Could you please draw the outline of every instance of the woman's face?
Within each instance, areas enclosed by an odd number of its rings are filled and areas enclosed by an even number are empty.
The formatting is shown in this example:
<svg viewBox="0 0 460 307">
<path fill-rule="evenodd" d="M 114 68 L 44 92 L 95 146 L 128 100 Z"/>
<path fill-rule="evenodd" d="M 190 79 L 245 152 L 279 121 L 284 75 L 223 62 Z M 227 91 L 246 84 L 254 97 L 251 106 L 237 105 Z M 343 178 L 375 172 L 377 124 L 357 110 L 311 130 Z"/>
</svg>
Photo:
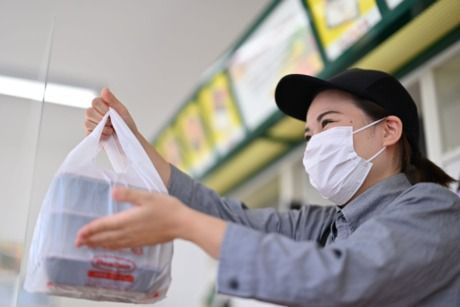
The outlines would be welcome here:
<svg viewBox="0 0 460 307">
<path fill-rule="evenodd" d="M 351 126 L 356 130 L 374 121 L 366 115 L 361 109 L 354 104 L 352 96 L 346 92 L 335 90 L 326 90 L 317 95 L 313 101 L 309 109 L 306 117 L 305 136 L 307 140 L 311 137 L 317 134 L 334 127 L 345 126 Z M 353 135 L 353 140 L 354 148 L 358 155 L 365 159 L 369 159 L 383 147 L 383 135 L 384 131 L 380 124 L 378 124 Z M 373 161 L 374 165 L 373 170 L 378 166 L 376 164 L 378 159 Z"/>
</svg>

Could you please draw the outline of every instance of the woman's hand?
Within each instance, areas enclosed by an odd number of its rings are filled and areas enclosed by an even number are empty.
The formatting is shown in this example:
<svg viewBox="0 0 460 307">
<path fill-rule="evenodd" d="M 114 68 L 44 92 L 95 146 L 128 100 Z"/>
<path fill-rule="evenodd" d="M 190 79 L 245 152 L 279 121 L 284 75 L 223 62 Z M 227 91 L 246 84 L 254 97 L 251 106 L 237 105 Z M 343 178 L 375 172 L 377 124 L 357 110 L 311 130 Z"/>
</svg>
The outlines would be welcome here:
<svg viewBox="0 0 460 307">
<path fill-rule="evenodd" d="M 113 198 L 118 201 L 131 203 L 134 207 L 118 214 L 97 219 L 84 226 L 77 234 L 76 245 L 81 246 L 85 245 L 93 248 L 98 247 L 112 249 L 131 248 L 168 242 L 177 238 L 191 241 L 201 247 L 213 257 L 218 258 L 226 227 L 226 223 L 219 219 L 201 213 L 189 208 L 177 199 L 168 195 L 124 188 L 114 188 L 113 193 Z"/>
<path fill-rule="evenodd" d="M 86 110 L 84 126 L 87 134 L 94 130 L 94 129 L 109 109 L 109 107 L 113 108 L 122 118 L 142 145 L 147 154 L 159 173 L 165 186 L 169 186 L 169 181 L 171 170 L 170 164 L 163 158 L 143 135 L 139 132 L 135 123 L 127 108 L 117 99 L 109 89 L 103 88 L 100 96 L 93 99 L 92 106 Z M 102 138 L 105 139 L 109 138 L 115 132 L 109 119 L 102 132 Z"/>
<path fill-rule="evenodd" d="M 92 106 L 86 110 L 85 117 L 85 124 L 84 124 L 87 135 L 93 130 L 103 117 L 111 106 L 122 118 L 135 135 L 138 136 L 139 134 L 134 120 L 127 109 L 113 94 L 109 89 L 105 88 L 101 91 L 101 96 L 95 98 L 92 102 Z M 108 121 L 102 133 L 102 137 L 106 138 L 112 135 L 114 131 L 110 121 Z"/>
<path fill-rule="evenodd" d="M 87 245 L 91 247 L 101 247 L 113 249 L 133 247 L 163 243 L 175 239 L 179 234 L 179 230 L 191 209 L 182 204 L 179 200 L 166 194 L 154 193 L 138 190 L 123 188 L 114 188 L 113 193 L 113 198 L 118 201 L 131 203 L 133 208 L 117 214 L 95 220 L 83 227 L 79 232 L 77 236 L 77 246 L 83 245 Z"/>
</svg>

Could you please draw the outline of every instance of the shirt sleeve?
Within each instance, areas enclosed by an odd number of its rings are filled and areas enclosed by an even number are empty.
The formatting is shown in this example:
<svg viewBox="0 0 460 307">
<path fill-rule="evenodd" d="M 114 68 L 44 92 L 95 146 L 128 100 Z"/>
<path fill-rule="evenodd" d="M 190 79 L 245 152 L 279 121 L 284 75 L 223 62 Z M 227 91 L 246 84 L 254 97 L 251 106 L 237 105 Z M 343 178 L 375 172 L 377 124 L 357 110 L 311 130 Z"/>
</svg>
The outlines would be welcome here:
<svg viewBox="0 0 460 307">
<path fill-rule="evenodd" d="M 294 306 L 412 306 L 422 301 L 428 295 L 443 289 L 460 274 L 458 236 L 460 229 L 458 221 L 460 201 L 454 198 L 444 199 L 426 187 L 426 193 L 433 193 L 423 199 L 413 195 L 404 198 L 393 211 L 371 219 L 359 227 L 348 239 L 334 243 L 322 248 L 315 242 L 308 241 L 300 242 L 275 234 L 266 234 L 234 224 L 229 224 L 223 242 L 219 264 L 217 286 L 218 291 L 228 295 L 252 298 L 273 303 Z M 458 295 L 451 298 L 451 303 L 458 299 Z"/>
<path fill-rule="evenodd" d="M 185 204 L 194 209 L 222 219 L 231 222 L 238 224 L 266 233 L 276 232 L 284 235 L 296 240 L 319 240 L 332 221 L 335 213 L 335 208 L 329 207 L 309 205 L 303 206 L 301 210 L 290 210 L 282 213 L 272 208 L 260 209 L 247 209 L 245 205 L 239 201 L 221 197 L 214 191 L 207 188 L 172 166 L 172 170 L 169 188 L 170 195 L 177 197 Z"/>
</svg>

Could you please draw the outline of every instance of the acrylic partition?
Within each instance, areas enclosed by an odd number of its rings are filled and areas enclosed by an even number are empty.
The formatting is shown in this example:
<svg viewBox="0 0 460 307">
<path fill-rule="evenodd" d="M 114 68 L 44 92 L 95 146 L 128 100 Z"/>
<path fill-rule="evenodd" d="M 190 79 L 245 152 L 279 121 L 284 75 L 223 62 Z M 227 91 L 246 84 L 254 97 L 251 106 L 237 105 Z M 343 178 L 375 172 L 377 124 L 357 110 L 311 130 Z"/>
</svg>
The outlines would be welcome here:
<svg viewBox="0 0 460 307">
<path fill-rule="evenodd" d="M 53 300 L 45 296 L 29 294 L 22 290 L 22 280 L 21 276 L 27 254 L 26 233 L 32 222 L 28 220 L 29 208 L 37 205 L 32 192 L 35 183 L 35 168 L 37 161 L 37 150 L 39 146 L 41 118 L 43 110 L 43 100 L 50 57 L 55 0 L 28 1 L 18 0 L 2 0 L 0 4 L 0 188 L 2 195 L 0 207 L 0 306 L 54 306 Z"/>
<path fill-rule="evenodd" d="M 135 4 L 124 1 L 97 1 L 5 0 L 0 2 L 0 181 L 2 195 L 0 221 L 0 307 L 39 306 L 113 306 L 113 303 L 101 302 L 27 293 L 23 287 L 26 272 L 28 251 L 32 238 L 37 217 L 50 182 L 69 151 L 79 143 L 85 135 L 84 124 L 85 110 L 103 87 L 110 87 L 126 104 L 135 118 L 139 118 L 137 125 L 150 138 L 154 133 L 156 120 L 145 114 L 158 114 L 158 106 L 151 103 L 151 97 L 158 92 L 153 78 L 160 79 L 161 72 L 152 72 L 150 63 L 157 45 L 153 31 L 161 32 L 160 25 L 152 17 L 152 10 L 161 8 L 148 1 Z M 173 281 L 166 300 L 159 302 L 155 306 L 180 306 L 186 296 L 189 306 L 202 306 L 205 298 L 212 286 L 215 275 L 215 263 L 196 247 L 184 242 L 176 242 L 175 247 L 176 254 L 173 259 Z M 169 8 L 171 15 L 177 7 L 177 3 Z"/>
</svg>

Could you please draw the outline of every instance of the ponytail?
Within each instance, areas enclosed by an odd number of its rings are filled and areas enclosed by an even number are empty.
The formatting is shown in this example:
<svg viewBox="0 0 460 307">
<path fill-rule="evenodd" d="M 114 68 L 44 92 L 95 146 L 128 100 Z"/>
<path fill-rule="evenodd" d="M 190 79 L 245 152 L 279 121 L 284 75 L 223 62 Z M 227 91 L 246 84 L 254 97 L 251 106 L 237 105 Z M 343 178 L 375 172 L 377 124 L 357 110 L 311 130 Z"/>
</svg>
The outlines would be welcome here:
<svg viewBox="0 0 460 307">
<path fill-rule="evenodd" d="M 401 138 L 402 170 L 407 176 L 413 184 L 421 182 L 431 182 L 439 184 L 448 187 L 450 183 L 457 181 L 451 177 L 438 166 L 420 153 L 420 151 L 413 151 L 407 137 L 403 134 Z"/>
</svg>

